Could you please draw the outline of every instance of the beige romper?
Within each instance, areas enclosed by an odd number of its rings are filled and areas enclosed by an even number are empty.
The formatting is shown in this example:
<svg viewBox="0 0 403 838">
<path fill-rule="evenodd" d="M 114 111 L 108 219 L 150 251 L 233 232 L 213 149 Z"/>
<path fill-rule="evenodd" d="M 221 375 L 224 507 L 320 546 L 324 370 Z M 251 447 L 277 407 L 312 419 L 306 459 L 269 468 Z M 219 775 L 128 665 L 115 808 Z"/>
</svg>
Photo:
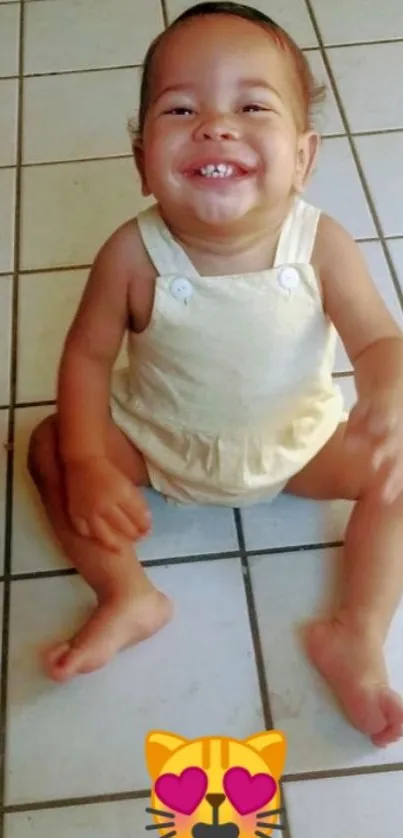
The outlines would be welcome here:
<svg viewBox="0 0 403 838">
<path fill-rule="evenodd" d="M 273 267 L 263 271 L 231 276 L 200 276 L 181 246 L 175 241 L 155 205 L 140 214 L 137 219 L 142 239 L 157 272 L 154 305 L 150 323 L 144 332 L 128 334 L 128 368 L 117 372 L 113 377 L 111 410 L 115 422 L 144 456 L 152 486 L 168 498 L 181 503 L 207 503 L 235 506 L 277 496 L 291 478 L 307 464 L 333 434 L 343 415 L 342 396 L 332 380 L 336 331 L 324 313 L 317 279 L 310 263 L 320 212 L 298 197 L 282 229 Z"/>
</svg>

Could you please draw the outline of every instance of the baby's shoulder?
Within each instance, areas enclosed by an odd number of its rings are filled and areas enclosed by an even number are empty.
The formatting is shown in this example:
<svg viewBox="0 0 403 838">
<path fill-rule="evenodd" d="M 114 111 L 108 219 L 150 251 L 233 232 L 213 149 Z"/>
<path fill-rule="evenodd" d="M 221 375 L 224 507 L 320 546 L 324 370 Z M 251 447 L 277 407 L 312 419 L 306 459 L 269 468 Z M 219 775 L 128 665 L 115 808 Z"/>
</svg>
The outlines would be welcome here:
<svg viewBox="0 0 403 838">
<path fill-rule="evenodd" d="M 118 227 L 109 237 L 100 250 L 97 256 L 97 261 L 112 263 L 116 274 L 122 274 L 131 279 L 141 278 L 145 275 L 149 275 L 152 268 L 149 258 L 144 246 L 136 218 L 131 218 Z"/>
<path fill-rule="evenodd" d="M 313 259 L 322 269 L 327 265 L 333 265 L 335 256 L 342 258 L 344 253 L 352 248 L 355 249 L 357 246 L 355 240 L 351 235 L 340 223 L 330 216 L 325 213 L 321 213 L 318 224 L 317 232 L 313 252 Z"/>
</svg>

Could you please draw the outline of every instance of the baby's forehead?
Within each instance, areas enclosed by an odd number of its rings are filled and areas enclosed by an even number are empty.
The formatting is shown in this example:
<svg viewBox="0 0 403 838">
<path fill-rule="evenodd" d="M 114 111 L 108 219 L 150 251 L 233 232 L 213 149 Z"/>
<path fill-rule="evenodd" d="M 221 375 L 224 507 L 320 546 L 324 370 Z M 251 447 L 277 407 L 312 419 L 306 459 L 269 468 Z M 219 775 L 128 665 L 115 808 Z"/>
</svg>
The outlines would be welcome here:
<svg viewBox="0 0 403 838">
<path fill-rule="evenodd" d="M 154 89 L 173 84 L 202 81 L 215 76 L 227 73 L 231 80 L 241 79 L 244 75 L 264 78 L 268 81 L 273 81 L 273 77 L 284 82 L 289 78 L 289 57 L 267 29 L 250 21 L 227 15 L 217 15 L 190 19 L 167 31 L 159 44 L 153 59 L 151 71 L 150 83 Z"/>
</svg>

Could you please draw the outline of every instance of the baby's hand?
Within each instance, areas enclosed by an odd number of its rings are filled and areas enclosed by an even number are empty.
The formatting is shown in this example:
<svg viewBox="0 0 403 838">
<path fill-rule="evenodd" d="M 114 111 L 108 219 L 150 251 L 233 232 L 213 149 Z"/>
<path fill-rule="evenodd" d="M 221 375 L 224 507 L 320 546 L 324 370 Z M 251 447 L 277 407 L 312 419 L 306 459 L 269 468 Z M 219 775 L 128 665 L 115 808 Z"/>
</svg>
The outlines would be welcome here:
<svg viewBox="0 0 403 838">
<path fill-rule="evenodd" d="M 379 472 L 381 467 L 385 465 L 385 476 L 382 481 L 381 494 L 383 499 L 387 504 L 395 501 L 403 491 L 403 392 L 397 389 L 386 389 L 377 391 L 365 398 L 359 400 L 351 412 L 346 431 L 346 443 L 351 446 L 363 443 L 370 443 L 372 455 L 372 465 L 375 472 Z"/>
<path fill-rule="evenodd" d="M 150 515 L 146 503 L 138 489 L 106 458 L 94 457 L 67 464 L 65 472 L 68 510 L 72 525 L 79 535 L 95 539 L 111 550 L 118 551 L 121 545 L 122 537 L 133 541 L 147 534 L 150 528 Z"/>
</svg>

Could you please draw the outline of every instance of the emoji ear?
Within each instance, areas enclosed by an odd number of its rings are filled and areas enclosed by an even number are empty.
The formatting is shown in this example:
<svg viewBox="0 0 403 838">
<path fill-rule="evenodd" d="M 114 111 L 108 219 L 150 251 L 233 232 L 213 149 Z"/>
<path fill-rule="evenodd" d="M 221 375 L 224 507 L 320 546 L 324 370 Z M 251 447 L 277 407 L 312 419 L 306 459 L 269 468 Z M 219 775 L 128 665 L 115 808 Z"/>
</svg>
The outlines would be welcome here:
<svg viewBox="0 0 403 838">
<path fill-rule="evenodd" d="M 146 739 L 146 760 L 149 773 L 153 781 L 158 778 L 165 763 L 171 754 L 177 750 L 183 745 L 186 744 L 187 740 L 174 734 L 161 731 L 154 731 L 149 734 Z"/>
<path fill-rule="evenodd" d="M 285 764 L 286 754 L 286 740 L 284 735 L 280 731 L 273 730 L 253 736 L 244 742 L 259 753 L 267 765 L 272 776 L 277 780 L 281 778 Z"/>
</svg>

